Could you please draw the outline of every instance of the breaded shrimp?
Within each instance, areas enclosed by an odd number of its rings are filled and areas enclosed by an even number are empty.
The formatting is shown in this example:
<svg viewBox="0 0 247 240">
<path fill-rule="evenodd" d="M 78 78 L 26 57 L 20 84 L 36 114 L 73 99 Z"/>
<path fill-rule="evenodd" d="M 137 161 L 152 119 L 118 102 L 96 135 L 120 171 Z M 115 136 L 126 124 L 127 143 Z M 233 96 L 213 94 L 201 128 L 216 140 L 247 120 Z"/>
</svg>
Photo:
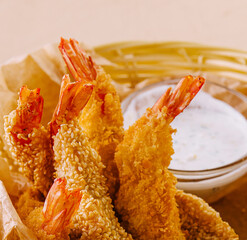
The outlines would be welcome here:
<svg viewBox="0 0 247 240">
<path fill-rule="evenodd" d="M 120 225 L 114 213 L 110 198 L 107 192 L 106 180 L 103 174 L 104 166 L 99 155 L 91 146 L 90 142 L 79 123 L 79 116 L 81 111 L 87 103 L 92 93 L 93 89 L 93 85 L 85 85 L 82 81 L 71 83 L 67 74 L 65 76 L 62 83 L 59 101 L 50 125 L 51 131 L 53 133 L 54 147 L 53 145 L 56 177 L 64 177 L 67 179 L 69 188 L 74 189 L 80 188 L 82 192 L 82 197 L 79 208 L 73 220 L 73 225 L 71 228 L 71 237 L 77 239 L 132 239 Z"/>
<path fill-rule="evenodd" d="M 36 206 L 22 221 L 34 232 L 39 240 L 68 240 L 70 239 L 69 235 L 70 229 L 69 225 L 72 217 L 78 208 L 80 203 L 81 195 L 80 190 L 66 190 L 66 178 L 56 179 L 49 192 L 46 198 L 45 203 L 41 202 L 38 204 L 41 206 Z"/>
<path fill-rule="evenodd" d="M 123 142 L 118 145 L 115 157 L 119 171 L 120 181 L 120 187 L 115 204 L 116 209 L 122 218 L 125 229 L 130 232 L 135 239 L 184 239 L 181 227 L 177 205 L 175 197 L 176 191 L 176 179 L 168 169 L 173 152 L 172 143 L 172 134 L 174 131 L 170 125 L 174 118 L 186 107 L 196 94 L 204 83 L 204 79 L 200 77 L 194 78 L 190 75 L 181 80 L 173 92 L 170 87 L 151 109 L 147 109 L 146 113 L 129 128 L 125 133 Z"/>
<path fill-rule="evenodd" d="M 38 189 L 45 197 L 52 184 L 53 178 L 52 153 L 50 147 L 50 143 L 48 131 L 40 124 L 43 110 L 43 99 L 40 95 L 40 89 L 30 90 L 25 86 L 23 86 L 20 91 L 19 96 L 18 107 L 8 115 L 4 117 L 4 122 L 5 138 L 10 149 L 10 151 L 15 161 L 19 164 L 24 175 L 34 184 L 34 188 Z"/>
<path fill-rule="evenodd" d="M 191 194 L 185 193 L 179 189 L 176 193 L 176 200 L 178 205 L 181 222 L 181 227 L 186 239 L 190 240 L 197 239 L 206 239 L 225 240 L 229 239 L 234 240 L 240 239 L 234 231 L 229 225 L 228 223 L 224 222 L 216 211 L 212 208 L 203 200 Z"/>
<path fill-rule="evenodd" d="M 123 139 L 123 118 L 121 110 L 120 100 L 113 85 L 111 83 L 111 79 L 110 75 L 106 74 L 102 68 L 94 63 L 91 57 L 86 54 L 80 47 L 77 41 L 72 39 L 66 40 L 62 38 L 59 47 L 60 50 L 69 70 L 76 81 L 82 81 L 86 83 L 91 83 L 95 85 L 94 92 L 89 102 L 82 113 L 80 119 L 80 123 L 84 129 L 84 130 L 87 135 L 92 146 L 99 154 L 105 167 L 103 173 L 107 180 L 107 184 L 111 198 L 113 198 L 119 186 L 118 175 L 118 171 L 114 159 L 114 155 L 116 147 Z"/>
<path fill-rule="evenodd" d="M 38 190 L 33 187 L 30 187 L 22 194 L 16 203 L 15 206 L 18 213 L 18 214 L 22 220 L 25 220 L 30 213 L 36 208 L 38 207 L 42 207 L 44 203 L 44 196 Z"/>
</svg>

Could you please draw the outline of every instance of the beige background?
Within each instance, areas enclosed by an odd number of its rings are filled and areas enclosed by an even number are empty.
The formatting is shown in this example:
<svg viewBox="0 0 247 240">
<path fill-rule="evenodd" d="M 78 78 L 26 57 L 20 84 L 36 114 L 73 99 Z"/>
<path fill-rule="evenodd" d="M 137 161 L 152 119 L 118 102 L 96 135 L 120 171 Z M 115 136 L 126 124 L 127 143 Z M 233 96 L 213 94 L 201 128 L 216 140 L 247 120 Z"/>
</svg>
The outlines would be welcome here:
<svg viewBox="0 0 247 240">
<path fill-rule="evenodd" d="M 59 41 L 60 36 L 69 37 L 73 37 L 89 45 L 93 46 L 104 43 L 128 40 L 148 40 L 152 41 L 175 40 L 199 42 L 219 46 L 225 46 L 247 50 L 247 36 L 246 31 L 247 15 L 246 13 L 247 1 L 243 0 L 156 0 L 41 0 L 0 0 L 0 63 L 4 62 L 11 57 L 29 52 L 41 47 L 47 43 Z"/>
<path fill-rule="evenodd" d="M 119 41 L 134 40 L 161 41 L 190 41 L 213 45 L 242 49 L 247 51 L 247 0 L 241 0 L 121 0 L 4 0 L 0 0 L 0 64 L 11 58 L 36 50 L 49 43 L 58 42 L 60 37 L 73 37 L 91 46 Z M 246 199 L 247 179 L 244 185 L 213 205 L 221 214 L 224 220 L 228 221 L 240 236 L 240 239 L 247 239 L 247 212 Z"/>
</svg>

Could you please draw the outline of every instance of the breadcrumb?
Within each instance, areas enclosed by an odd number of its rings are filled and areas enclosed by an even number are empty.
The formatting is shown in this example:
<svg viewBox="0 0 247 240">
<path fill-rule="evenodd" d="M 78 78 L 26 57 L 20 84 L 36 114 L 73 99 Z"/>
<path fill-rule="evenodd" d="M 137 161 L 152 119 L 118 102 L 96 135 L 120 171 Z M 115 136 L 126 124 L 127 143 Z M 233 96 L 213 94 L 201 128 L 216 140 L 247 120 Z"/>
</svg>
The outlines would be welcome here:
<svg viewBox="0 0 247 240">
<path fill-rule="evenodd" d="M 102 69 L 98 67 L 97 70 L 97 77 L 96 81 L 95 92 L 87 105 L 83 111 L 80 118 L 80 122 L 94 149 L 98 152 L 101 157 L 103 163 L 106 167 L 103 171 L 103 173 L 106 178 L 106 183 L 108 187 L 111 198 L 114 198 L 116 192 L 119 186 L 118 171 L 114 158 L 114 154 L 117 146 L 123 139 L 124 130 L 123 129 L 123 119 L 119 97 L 116 92 L 115 88 L 111 83 L 111 78 Z"/>
<path fill-rule="evenodd" d="M 130 235 L 126 233 L 124 229 L 120 225 L 114 213 L 110 198 L 107 192 L 106 180 L 103 174 L 104 165 L 103 165 L 100 157 L 94 149 L 90 145 L 89 141 L 81 128 L 77 119 L 75 119 L 66 124 L 62 124 L 56 136 L 54 136 L 54 153 L 56 173 L 57 177 L 66 177 L 69 188 L 73 189 L 82 188 L 82 199 L 78 210 L 73 219 L 73 226 L 71 229 L 71 234 L 72 238 L 89 239 L 133 239 Z"/>
<path fill-rule="evenodd" d="M 229 224 L 223 221 L 220 216 L 218 212 L 217 212 L 212 208 L 202 199 L 191 194 L 185 193 L 182 191 L 178 190 L 176 194 L 176 200 L 178 204 L 180 217 L 182 226 L 181 227 L 186 239 L 190 240 L 195 239 L 213 239 L 226 240 L 228 239 L 235 240 L 239 239 L 238 235 L 234 231 L 229 225 Z"/>
<path fill-rule="evenodd" d="M 166 121 L 166 108 L 164 108 L 157 117 L 149 117 L 150 110 L 125 132 L 124 141 L 119 144 L 115 157 L 120 175 L 120 187 L 115 204 L 118 212 L 122 217 L 124 226 L 133 236 L 136 239 L 184 239 L 181 229 L 179 214 L 175 198 L 176 190 L 175 186 L 176 182 L 176 178 L 168 170 L 168 166 L 171 160 L 171 156 L 173 153 L 171 134 L 175 131 L 170 127 L 170 121 Z"/>
</svg>

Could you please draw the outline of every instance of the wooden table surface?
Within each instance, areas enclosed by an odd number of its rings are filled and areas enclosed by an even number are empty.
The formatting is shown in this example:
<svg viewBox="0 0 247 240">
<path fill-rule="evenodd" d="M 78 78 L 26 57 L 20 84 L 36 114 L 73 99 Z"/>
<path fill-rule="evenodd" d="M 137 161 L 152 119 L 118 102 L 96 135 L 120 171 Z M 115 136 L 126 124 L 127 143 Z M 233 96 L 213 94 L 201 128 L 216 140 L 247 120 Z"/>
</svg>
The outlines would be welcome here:
<svg viewBox="0 0 247 240">
<path fill-rule="evenodd" d="M 246 180 L 241 186 L 230 193 L 216 202 L 211 204 L 210 204 L 213 208 L 219 212 L 223 220 L 227 221 L 239 236 L 240 240 L 247 240 L 247 182 Z M 247 181 L 247 176 L 247 174 L 245 177 Z"/>
</svg>

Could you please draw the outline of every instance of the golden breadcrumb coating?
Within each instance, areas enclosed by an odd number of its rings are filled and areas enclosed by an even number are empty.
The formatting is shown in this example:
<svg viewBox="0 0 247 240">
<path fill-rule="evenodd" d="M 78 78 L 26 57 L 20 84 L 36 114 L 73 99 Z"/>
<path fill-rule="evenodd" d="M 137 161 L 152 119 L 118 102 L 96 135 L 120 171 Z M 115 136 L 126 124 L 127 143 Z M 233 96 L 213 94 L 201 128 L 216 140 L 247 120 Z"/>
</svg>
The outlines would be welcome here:
<svg viewBox="0 0 247 240">
<path fill-rule="evenodd" d="M 56 236 L 52 235 L 47 235 L 45 231 L 42 230 L 41 226 L 43 222 L 43 218 L 42 211 L 44 203 L 41 196 L 39 192 L 33 188 L 29 188 L 26 192 L 22 194 L 18 202 L 17 203 L 17 211 L 21 219 L 25 225 L 33 231 L 38 239 L 39 240 L 44 240 L 65 239 L 67 238 L 56 238 Z"/>
<path fill-rule="evenodd" d="M 38 240 L 42 240 L 46 239 L 50 240 L 54 239 L 69 240 L 71 218 L 77 209 L 79 205 L 81 197 L 80 189 L 73 191 L 66 189 L 66 179 L 55 179 L 54 183 L 51 188 L 44 202 L 44 198 L 40 192 L 32 187 L 22 194 L 18 202 L 16 207 L 19 215 L 25 225 L 31 229 L 35 234 L 37 236 Z"/>
<path fill-rule="evenodd" d="M 70 240 L 69 233 L 69 229 L 67 228 L 62 232 L 55 235 L 53 234 L 47 234 L 47 232 L 42 229 L 42 226 L 44 219 L 42 212 L 43 206 L 41 207 L 37 207 L 31 212 L 30 213 L 23 222 L 24 222 L 26 226 L 30 228 L 35 234 L 38 239 L 39 240 Z"/>
<path fill-rule="evenodd" d="M 123 118 L 121 109 L 120 100 L 113 85 L 111 84 L 111 80 L 110 76 L 106 74 L 102 68 L 97 67 L 97 75 L 95 87 L 95 91 L 92 96 L 87 105 L 84 109 L 80 118 L 80 123 L 83 127 L 86 134 L 87 135 L 92 146 L 100 155 L 103 163 L 106 167 L 103 171 L 103 173 L 106 178 L 106 183 L 108 187 L 111 197 L 113 198 L 119 186 L 118 174 L 118 170 L 115 163 L 114 156 L 115 150 L 118 144 L 122 141 L 124 132 L 123 127 Z"/>
<path fill-rule="evenodd" d="M 33 188 L 28 188 L 20 197 L 16 204 L 16 209 L 22 221 L 26 221 L 25 220 L 30 213 L 37 207 L 39 207 L 43 206 L 43 201 L 44 201 L 43 197 L 40 192 Z"/>
<path fill-rule="evenodd" d="M 29 227 L 35 233 L 38 239 L 39 240 L 69 240 L 70 238 L 68 232 L 64 232 L 60 234 L 54 235 L 48 234 L 42 229 L 43 217 L 42 211 L 43 207 L 44 206 L 37 208 L 36 208 L 31 212 L 25 220 L 24 222 L 28 228 Z"/>
<path fill-rule="evenodd" d="M 178 190 L 176 194 L 176 200 L 178 204 L 181 222 L 182 226 L 182 230 L 187 240 L 188 239 L 214 239 L 225 240 L 229 239 L 234 240 L 239 239 L 237 234 L 234 231 L 229 225 L 229 224 L 223 221 L 220 216 L 218 212 L 217 212 L 212 208 L 203 200 L 191 194 L 188 194 Z"/>
<path fill-rule="evenodd" d="M 123 142 L 119 144 L 115 157 L 119 169 L 120 183 L 120 187 L 115 204 L 117 211 L 121 216 L 127 231 L 131 233 L 135 239 L 184 239 L 182 232 L 177 205 L 175 198 L 176 190 L 175 186 L 176 182 L 176 178 L 169 172 L 167 168 L 171 160 L 171 156 L 174 152 L 172 146 L 172 134 L 174 131 L 171 127 L 169 117 L 167 121 L 166 108 L 165 106 L 155 117 L 150 109 L 147 110 L 146 114 L 142 117 L 126 131 Z"/>
<path fill-rule="evenodd" d="M 31 133 L 27 134 L 29 135 L 19 133 L 16 138 L 12 133 L 12 130 L 16 123 L 16 109 L 8 115 L 4 117 L 4 122 L 5 138 L 8 146 L 13 158 L 20 166 L 21 172 L 33 183 L 35 188 L 36 188 L 40 191 L 46 196 L 49 189 L 52 184 L 53 178 L 53 174 L 54 170 L 52 164 L 52 152 L 51 154 L 49 135 L 46 129 L 41 125 L 37 128 L 33 128 Z M 22 140 L 29 140 L 26 142 L 20 141 Z"/>
<path fill-rule="evenodd" d="M 104 165 L 102 164 L 101 159 L 97 152 L 92 148 L 77 119 L 71 121 L 67 124 L 63 124 L 54 138 L 54 152 L 55 168 L 57 177 L 65 177 L 67 180 L 67 184 L 70 189 L 82 188 L 82 197 L 79 209 L 75 215 L 73 221 L 73 226 L 71 230 L 73 238 L 88 239 L 132 239 L 120 225 L 114 213 L 110 198 L 107 193 L 106 180 L 103 174 Z"/>
<path fill-rule="evenodd" d="M 70 238 L 58 238 L 57 239 L 55 235 L 47 235 L 45 231 L 41 228 L 43 222 L 43 218 L 42 211 L 44 203 L 42 197 L 38 191 L 33 188 L 29 188 L 27 191 L 22 194 L 18 202 L 17 203 L 17 211 L 23 223 L 33 231 L 38 239 L 39 240 L 54 240 L 56 239 L 60 240 L 64 239 L 65 240 Z"/>
</svg>

